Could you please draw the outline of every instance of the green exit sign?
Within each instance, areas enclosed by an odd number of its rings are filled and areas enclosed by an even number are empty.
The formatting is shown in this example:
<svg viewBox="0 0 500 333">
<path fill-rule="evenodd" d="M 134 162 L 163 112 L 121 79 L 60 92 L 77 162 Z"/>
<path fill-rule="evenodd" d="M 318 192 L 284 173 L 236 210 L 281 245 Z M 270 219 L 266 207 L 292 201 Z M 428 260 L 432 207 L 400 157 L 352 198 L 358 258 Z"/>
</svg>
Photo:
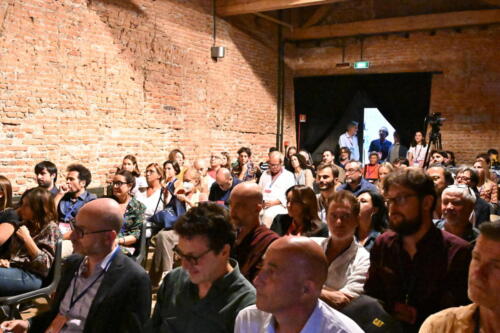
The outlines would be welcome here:
<svg viewBox="0 0 500 333">
<path fill-rule="evenodd" d="M 359 61 L 354 63 L 354 69 L 365 69 L 369 68 L 369 61 Z"/>
</svg>

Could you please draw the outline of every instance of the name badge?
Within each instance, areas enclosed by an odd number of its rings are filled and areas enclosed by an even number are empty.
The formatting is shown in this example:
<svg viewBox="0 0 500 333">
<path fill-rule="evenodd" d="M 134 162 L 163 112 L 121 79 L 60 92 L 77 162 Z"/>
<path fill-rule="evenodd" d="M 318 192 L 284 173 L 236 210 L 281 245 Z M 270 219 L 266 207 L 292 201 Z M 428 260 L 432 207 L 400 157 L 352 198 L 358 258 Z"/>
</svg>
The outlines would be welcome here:
<svg viewBox="0 0 500 333">
<path fill-rule="evenodd" d="M 265 189 L 264 192 L 265 193 L 270 194 L 268 193 L 272 193 L 272 190 L 270 189 Z"/>
</svg>

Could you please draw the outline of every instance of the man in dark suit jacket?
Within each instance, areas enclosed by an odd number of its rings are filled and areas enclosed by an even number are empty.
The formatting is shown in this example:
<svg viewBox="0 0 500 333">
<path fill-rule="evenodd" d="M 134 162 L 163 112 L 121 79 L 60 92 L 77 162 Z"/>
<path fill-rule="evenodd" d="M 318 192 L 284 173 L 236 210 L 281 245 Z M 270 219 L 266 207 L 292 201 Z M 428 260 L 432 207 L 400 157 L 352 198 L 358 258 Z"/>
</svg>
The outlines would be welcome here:
<svg viewBox="0 0 500 333">
<path fill-rule="evenodd" d="M 76 254 L 68 258 L 64 265 L 61 278 L 50 310 L 29 320 L 15 320 L 2 323 L 2 328 L 16 332 L 44 332 L 48 329 L 58 333 L 62 329 L 91 333 L 136 332 L 142 331 L 142 324 L 149 318 L 151 306 L 151 287 L 149 277 L 143 269 L 120 251 L 116 237 L 120 230 L 123 219 L 118 203 L 111 199 L 98 199 L 85 204 L 76 216 L 76 222 L 72 227 L 71 240 Z"/>
</svg>

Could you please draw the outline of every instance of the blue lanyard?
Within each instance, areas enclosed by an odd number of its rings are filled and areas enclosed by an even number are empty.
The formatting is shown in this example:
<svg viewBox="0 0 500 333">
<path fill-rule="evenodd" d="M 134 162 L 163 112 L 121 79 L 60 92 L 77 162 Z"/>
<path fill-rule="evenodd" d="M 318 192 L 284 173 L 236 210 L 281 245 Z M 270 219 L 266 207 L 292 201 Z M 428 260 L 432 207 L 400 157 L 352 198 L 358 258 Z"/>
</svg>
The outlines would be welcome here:
<svg viewBox="0 0 500 333">
<path fill-rule="evenodd" d="M 117 248 L 114 249 L 114 252 L 105 267 L 89 286 L 84 290 L 75 298 L 76 286 L 76 282 L 78 274 L 79 269 L 76 270 L 75 275 L 73 279 L 73 288 L 70 303 L 69 310 L 71 310 L 74 305 L 87 293 L 89 289 L 93 287 L 93 286 L 104 274 L 108 269 L 116 255 L 120 250 L 118 246 Z"/>
</svg>

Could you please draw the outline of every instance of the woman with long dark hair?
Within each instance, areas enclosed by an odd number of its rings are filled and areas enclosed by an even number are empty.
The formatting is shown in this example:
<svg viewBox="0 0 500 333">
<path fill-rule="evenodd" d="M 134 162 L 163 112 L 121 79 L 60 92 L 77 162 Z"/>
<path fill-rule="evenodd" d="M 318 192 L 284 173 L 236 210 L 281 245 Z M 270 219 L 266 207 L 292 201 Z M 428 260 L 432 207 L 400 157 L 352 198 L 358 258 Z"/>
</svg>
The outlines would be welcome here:
<svg viewBox="0 0 500 333">
<path fill-rule="evenodd" d="M 278 214 L 274 219 L 270 229 L 274 231 L 280 236 L 289 235 L 299 235 L 309 237 L 328 237 L 328 226 L 320 220 L 318 214 L 318 205 L 316 197 L 313 190 L 309 187 L 302 185 L 296 185 L 289 188 L 286 192 L 288 214 Z"/>
<path fill-rule="evenodd" d="M 238 160 L 233 164 L 232 172 L 233 176 L 237 178 L 242 181 L 255 181 L 257 177 L 259 170 L 257 165 L 251 160 L 252 153 L 249 147 L 242 147 L 237 151 L 238 156 Z"/>
<path fill-rule="evenodd" d="M 22 195 L 17 213 L 22 222 L 11 239 L 9 250 L 0 261 L 0 296 L 15 295 L 40 288 L 44 278 L 48 277 L 54 258 L 57 241 L 62 238 L 57 223 L 57 213 L 52 195 L 44 188 L 37 187 L 28 190 Z"/>
<path fill-rule="evenodd" d="M 123 159 L 121 168 L 118 170 L 125 170 L 131 172 L 134 177 L 136 178 L 135 182 L 135 186 L 132 191 L 133 194 L 135 194 L 141 189 L 143 189 L 147 187 L 147 183 L 145 177 L 142 177 L 138 165 L 136 157 L 133 155 L 126 155 Z"/>
<path fill-rule="evenodd" d="M 356 239 L 360 245 L 363 245 L 369 252 L 377 237 L 387 229 L 387 209 L 385 205 L 384 199 L 379 193 L 369 190 L 361 191 L 357 198 L 360 205 L 359 222 L 355 235 Z"/>
<path fill-rule="evenodd" d="M 314 177 L 312 171 L 308 167 L 306 163 L 306 159 L 300 154 L 296 153 L 290 157 L 290 161 L 295 179 L 297 185 L 304 185 L 313 188 Z"/>
<path fill-rule="evenodd" d="M 417 131 L 415 134 L 414 139 L 411 144 L 407 154 L 408 154 L 408 159 L 411 166 L 419 167 L 423 168 L 425 160 L 425 156 L 427 151 L 427 147 L 425 137 L 421 131 Z"/>
<path fill-rule="evenodd" d="M 15 209 L 12 208 L 12 187 L 10 181 L 4 176 L 0 174 L 0 254 L 7 250 L 9 243 L 7 242 L 13 234 L 15 230 L 18 225 L 19 218 Z"/>
</svg>

